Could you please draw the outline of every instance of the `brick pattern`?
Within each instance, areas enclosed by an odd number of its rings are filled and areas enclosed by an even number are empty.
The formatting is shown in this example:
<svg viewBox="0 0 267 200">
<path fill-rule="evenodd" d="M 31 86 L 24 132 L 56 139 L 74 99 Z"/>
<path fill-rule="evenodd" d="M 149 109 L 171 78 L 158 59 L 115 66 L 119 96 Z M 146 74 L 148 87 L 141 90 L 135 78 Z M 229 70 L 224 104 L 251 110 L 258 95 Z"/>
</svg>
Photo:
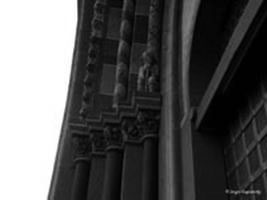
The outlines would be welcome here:
<svg viewBox="0 0 267 200">
<path fill-rule="evenodd" d="M 241 107 L 238 111 L 238 119 L 230 125 L 230 130 L 224 145 L 226 176 L 227 176 L 228 188 L 234 190 L 257 190 L 261 191 L 261 194 L 247 195 L 229 195 L 229 199 L 247 199 L 256 200 L 267 199 L 267 176 L 266 172 L 267 168 L 267 104 L 266 99 L 267 93 L 263 83 L 258 85 L 256 90 L 253 90 L 253 94 L 246 95 L 249 98 Z"/>
</svg>

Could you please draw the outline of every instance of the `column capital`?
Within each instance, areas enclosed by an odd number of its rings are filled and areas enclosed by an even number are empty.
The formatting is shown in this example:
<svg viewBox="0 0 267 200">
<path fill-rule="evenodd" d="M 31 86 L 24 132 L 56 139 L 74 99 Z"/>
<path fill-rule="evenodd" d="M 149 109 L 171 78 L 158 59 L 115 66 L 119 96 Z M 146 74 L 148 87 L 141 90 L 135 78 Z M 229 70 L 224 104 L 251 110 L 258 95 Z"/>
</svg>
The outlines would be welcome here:
<svg viewBox="0 0 267 200">
<path fill-rule="evenodd" d="M 119 124 L 117 125 L 111 124 L 107 124 L 104 129 L 104 133 L 106 141 L 107 146 L 106 150 L 117 149 L 121 149 L 123 144 L 123 140 L 121 128 Z"/>
<path fill-rule="evenodd" d="M 135 118 L 125 118 L 122 122 L 122 132 L 125 143 L 126 142 L 140 143 L 142 139 L 143 135 L 143 133 L 140 129 L 138 125 L 138 121 L 135 116 Z"/>
<path fill-rule="evenodd" d="M 158 134 L 159 129 L 160 117 L 160 113 L 159 111 L 147 110 L 142 110 L 144 111 L 139 111 L 135 117 L 125 117 L 122 121 L 121 125 L 121 129 L 123 136 L 124 141 L 126 142 L 141 143 L 144 139 L 154 137 L 152 138 L 156 138 Z"/>
<path fill-rule="evenodd" d="M 158 136 L 160 120 L 160 113 L 159 111 L 147 110 L 145 111 L 139 111 L 137 115 L 137 122 L 139 131 L 142 133 L 144 139 L 153 137 L 154 138 Z"/>
<path fill-rule="evenodd" d="M 89 161 L 90 155 L 92 150 L 92 146 L 91 141 L 89 137 L 89 135 L 85 135 L 77 134 L 73 133 L 72 136 L 72 145 L 74 161 Z"/>
<path fill-rule="evenodd" d="M 103 154 L 105 151 L 106 145 L 106 141 L 105 136 L 103 132 L 104 131 L 99 131 L 91 130 L 90 132 L 90 136 L 92 143 L 92 153 L 95 154 Z"/>
</svg>

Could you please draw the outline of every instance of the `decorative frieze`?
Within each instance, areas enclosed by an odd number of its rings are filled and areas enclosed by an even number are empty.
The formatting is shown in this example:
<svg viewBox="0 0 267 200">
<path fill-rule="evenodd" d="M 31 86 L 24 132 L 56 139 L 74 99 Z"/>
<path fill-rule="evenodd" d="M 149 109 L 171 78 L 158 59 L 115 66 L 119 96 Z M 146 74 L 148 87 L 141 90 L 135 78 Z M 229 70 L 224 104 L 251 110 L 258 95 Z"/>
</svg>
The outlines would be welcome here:
<svg viewBox="0 0 267 200">
<path fill-rule="evenodd" d="M 123 4 L 122 17 L 121 25 L 120 30 L 120 38 L 118 50 L 117 63 L 116 78 L 114 92 L 114 106 L 117 107 L 120 101 L 125 98 L 127 94 L 128 80 L 129 70 L 130 56 L 132 40 L 134 22 L 135 4 L 135 0 L 124 0 Z"/>
<path fill-rule="evenodd" d="M 159 65 L 159 52 L 161 41 L 161 0 L 152 0 L 150 5 L 149 22 L 148 35 L 147 48 L 142 57 L 143 61 L 143 66 L 140 67 L 138 77 L 138 85 L 137 87 L 138 91 L 147 92 L 151 93 L 152 92 L 159 92 L 160 88 L 159 77 L 160 70 Z"/>
</svg>

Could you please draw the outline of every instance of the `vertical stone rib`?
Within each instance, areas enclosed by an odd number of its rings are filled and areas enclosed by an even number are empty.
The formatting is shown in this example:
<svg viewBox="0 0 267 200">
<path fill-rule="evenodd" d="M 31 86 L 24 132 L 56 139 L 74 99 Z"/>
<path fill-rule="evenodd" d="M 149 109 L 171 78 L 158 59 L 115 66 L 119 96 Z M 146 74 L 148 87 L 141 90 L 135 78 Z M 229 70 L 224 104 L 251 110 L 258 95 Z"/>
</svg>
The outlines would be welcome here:
<svg viewBox="0 0 267 200">
<path fill-rule="evenodd" d="M 147 92 L 159 92 L 160 87 L 159 80 L 159 54 L 161 39 L 161 3 L 162 5 L 161 0 L 151 0 L 150 10 L 149 17 L 149 22 L 148 35 L 147 48 L 145 52 L 143 54 L 143 60 L 144 64 L 140 67 L 138 77 L 138 88 L 137 86 L 138 91 Z"/>
<path fill-rule="evenodd" d="M 107 0 L 96 0 L 94 6 L 94 16 L 91 22 L 91 31 L 89 48 L 88 53 L 88 62 L 86 68 L 86 75 L 84 79 L 84 85 L 82 107 L 80 113 L 80 115 L 85 119 L 88 113 L 88 108 L 92 100 L 92 96 L 94 89 L 94 85 L 96 77 L 96 68 L 99 51 L 100 51 L 101 41 L 104 35 L 104 34 L 105 13 L 107 4 Z"/>
<path fill-rule="evenodd" d="M 143 160 L 142 165 L 143 163 L 142 180 L 142 196 L 141 200 L 151 200 L 158 199 L 158 181 L 157 183 L 158 177 L 158 140 L 159 122 L 160 116 L 158 111 L 147 110 L 144 112 L 139 112 L 138 116 L 137 116 L 139 131 L 143 133 Z"/>
<path fill-rule="evenodd" d="M 121 124 L 124 142 L 124 147 L 122 175 L 121 192 L 121 200 L 141 200 L 142 186 L 142 167 L 143 151 L 142 140 L 143 136 L 142 132 L 138 130 L 138 127 L 136 117 L 128 117 L 128 116 L 123 119 Z"/>
<path fill-rule="evenodd" d="M 120 38 L 118 50 L 117 61 L 116 78 L 114 92 L 114 99 L 113 103 L 114 107 L 118 107 L 117 106 L 121 100 L 125 98 L 127 94 L 128 78 L 129 70 L 130 56 L 132 40 L 133 32 L 134 21 L 135 7 L 135 0 L 124 0 L 123 5 L 122 16 L 122 20 L 120 30 Z"/>
<path fill-rule="evenodd" d="M 106 146 L 106 156 L 105 171 L 105 175 L 103 189 L 103 193 L 102 200 L 116 200 L 120 199 L 121 185 L 122 163 L 123 158 L 122 145 L 123 140 L 121 131 L 119 126 L 109 125 L 104 130 L 107 148 Z"/>
<path fill-rule="evenodd" d="M 74 178 L 73 178 L 71 195 L 70 199 L 73 200 L 86 200 L 86 196 L 90 171 L 90 163 L 88 163 L 83 160 L 79 160 L 75 165 Z"/>
</svg>

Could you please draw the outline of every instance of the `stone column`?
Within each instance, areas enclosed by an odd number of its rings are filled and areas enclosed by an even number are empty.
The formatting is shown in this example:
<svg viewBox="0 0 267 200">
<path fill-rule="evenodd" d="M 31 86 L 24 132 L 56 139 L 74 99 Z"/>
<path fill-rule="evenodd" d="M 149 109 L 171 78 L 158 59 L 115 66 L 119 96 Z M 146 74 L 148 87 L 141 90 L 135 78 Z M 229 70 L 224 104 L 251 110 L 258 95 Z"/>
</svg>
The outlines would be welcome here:
<svg viewBox="0 0 267 200">
<path fill-rule="evenodd" d="M 74 155 L 74 164 L 75 164 L 73 180 L 72 183 L 71 200 L 86 200 L 86 198 L 88 183 L 90 171 L 90 161 L 91 143 L 89 137 L 90 136 L 78 135 L 74 135 L 72 139 L 73 139 Z"/>
<path fill-rule="evenodd" d="M 144 151 L 143 156 L 144 154 L 143 161 L 143 174 L 142 189 L 143 187 L 142 194 L 142 200 L 150 200 L 157 199 L 158 195 L 158 189 L 157 191 L 158 181 L 158 155 L 157 138 L 153 136 L 151 137 L 146 137 L 144 140 Z"/>
<path fill-rule="evenodd" d="M 103 191 L 103 187 L 105 175 L 105 165 L 106 155 L 105 151 L 106 145 L 105 136 L 104 138 L 103 130 L 90 130 L 90 136 L 92 143 L 91 164 L 91 166 L 89 184 L 87 195 L 87 200 L 100 200 L 102 199 Z"/>
<path fill-rule="evenodd" d="M 142 178 L 143 176 L 142 183 L 142 200 L 151 200 L 158 199 L 158 143 L 157 138 L 158 140 L 158 134 L 160 114 L 158 111 L 147 111 L 143 112 L 139 112 L 137 119 L 138 121 L 139 131 L 142 132 L 143 136 L 143 171 Z"/>
<path fill-rule="evenodd" d="M 121 200 L 140 200 L 142 191 L 142 172 L 143 164 L 142 166 L 143 154 L 143 149 L 141 140 L 142 136 L 142 132 L 139 131 L 137 125 L 136 120 L 136 116 L 132 117 L 128 117 L 123 120 L 122 126 L 122 130 L 124 138 L 124 153 L 123 162 L 122 179 L 122 183 Z"/>
<path fill-rule="evenodd" d="M 180 138 L 181 136 L 180 121 L 181 111 L 180 107 L 181 103 L 181 96 L 179 92 L 181 89 L 180 57 L 179 47 L 180 43 L 180 31 L 179 33 L 181 10 L 183 1 L 177 0 L 164 1 L 164 12 L 162 38 L 162 43 L 161 62 L 163 67 L 161 69 L 161 87 L 162 103 L 161 116 L 159 140 L 159 200 L 173 200 L 182 199 L 181 186 L 181 144 Z"/>
<path fill-rule="evenodd" d="M 120 199 L 121 185 L 122 163 L 123 156 L 122 147 L 122 137 L 121 130 L 119 126 L 109 125 L 105 128 L 104 132 L 107 144 L 106 151 L 105 175 L 104 182 L 103 195 L 102 200 L 116 200 Z"/>
</svg>

